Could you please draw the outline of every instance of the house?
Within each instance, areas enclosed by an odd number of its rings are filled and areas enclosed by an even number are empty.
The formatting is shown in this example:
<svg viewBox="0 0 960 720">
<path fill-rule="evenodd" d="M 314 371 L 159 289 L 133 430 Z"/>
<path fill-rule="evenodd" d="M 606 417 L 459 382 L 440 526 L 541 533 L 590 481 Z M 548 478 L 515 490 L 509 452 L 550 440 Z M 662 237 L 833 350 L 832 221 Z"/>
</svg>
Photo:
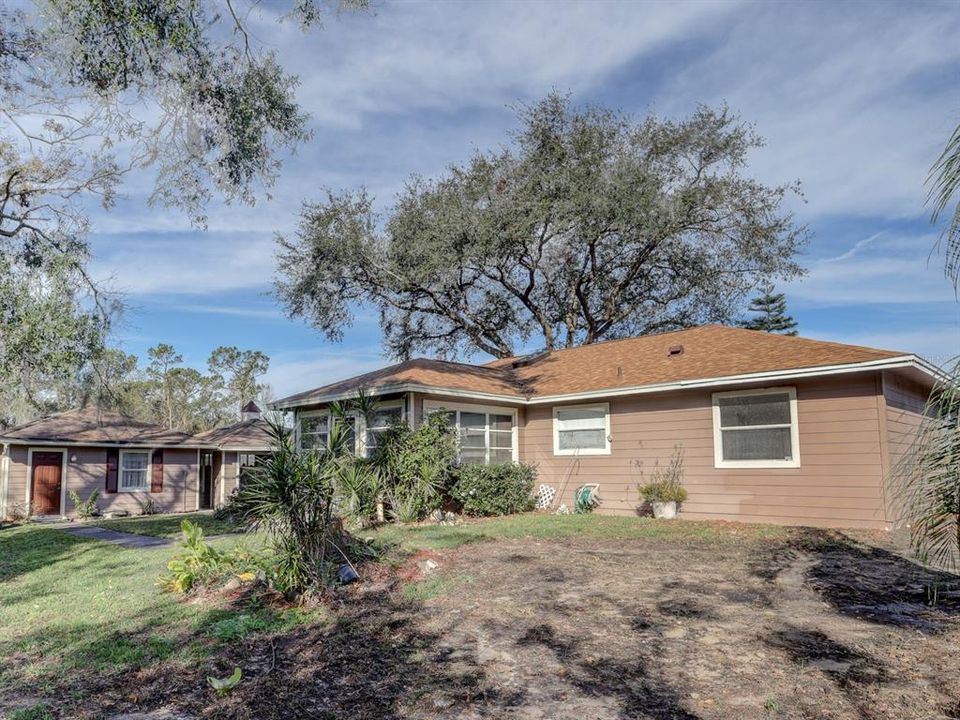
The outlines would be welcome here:
<svg viewBox="0 0 960 720">
<path fill-rule="evenodd" d="M 415 359 L 277 400 L 270 407 L 294 413 L 301 446 L 325 444 L 332 421 L 329 403 L 353 397 L 362 389 L 379 399 L 379 408 L 368 424 L 363 417 L 350 418 L 357 452 L 364 452 L 391 421 L 402 420 L 417 425 L 427 413 L 446 412 L 459 431 L 461 463 L 494 463 L 513 460 L 537 465 L 540 482 L 556 487 L 560 501 L 572 506 L 575 490 L 586 483 L 598 483 L 602 512 L 634 514 L 640 504 L 637 488 L 681 451 L 688 500 L 682 506 L 682 517 L 835 527 L 890 528 L 896 513 L 886 477 L 910 443 L 939 370 L 913 354 L 710 325 L 691 329 L 498 360 L 482 365 Z"/>
<path fill-rule="evenodd" d="M 237 484 L 243 466 L 253 464 L 256 454 L 270 450 L 270 436 L 257 406 L 250 402 L 244 409 L 242 422 L 197 435 L 169 430 L 113 412 L 87 408 L 56 414 L 0 432 L 0 517 L 23 514 L 65 516 L 75 514 L 68 492 L 74 489 L 84 501 L 94 489 L 100 490 L 99 506 L 102 512 L 124 511 L 137 515 L 149 504 L 157 512 L 183 512 L 210 508 L 223 503 Z"/>
</svg>

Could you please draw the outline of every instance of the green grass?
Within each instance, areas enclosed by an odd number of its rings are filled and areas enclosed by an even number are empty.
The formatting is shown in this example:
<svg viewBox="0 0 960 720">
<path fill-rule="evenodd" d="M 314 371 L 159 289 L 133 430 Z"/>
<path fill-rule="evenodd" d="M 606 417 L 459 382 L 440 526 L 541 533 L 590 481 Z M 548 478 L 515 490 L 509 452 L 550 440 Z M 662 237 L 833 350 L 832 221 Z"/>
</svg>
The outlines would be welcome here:
<svg viewBox="0 0 960 720">
<path fill-rule="evenodd" d="M 98 519 L 89 523 L 93 525 L 112 530 L 141 535 L 171 538 L 179 538 L 181 533 L 181 523 L 185 519 L 200 525 L 207 536 L 226 534 L 238 531 L 238 527 L 229 521 L 215 519 L 212 512 L 197 512 L 195 513 L 162 515 L 109 519 Z"/>
<path fill-rule="evenodd" d="M 287 630 L 296 625 L 325 620 L 321 615 L 300 610 L 277 611 L 250 600 L 233 606 L 220 597 L 192 602 L 158 588 L 156 584 L 175 548 L 126 549 L 38 524 L 0 530 L 0 656 L 16 661 L 0 663 L 0 718 L 4 711 L 2 699 L 21 697 L 56 698 L 81 694 L 84 674 L 102 676 L 150 666 L 158 662 L 203 665 L 220 647 L 256 633 Z M 238 542 L 240 538 L 227 538 L 213 542 L 222 548 Z"/>
<path fill-rule="evenodd" d="M 408 551 L 424 549 L 440 550 L 502 538 L 529 538 L 546 539 L 570 537 L 594 538 L 604 540 L 624 540 L 658 538 L 669 540 L 695 540 L 722 543 L 741 542 L 745 539 L 785 538 L 787 530 L 779 527 L 759 525 L 729 525 L 707 522 L 667 521 L 636 517 L 606 516 L 591 514 L 562 516 L 529 513 L 520 515 L 466 522 L 460 525 L 383 526 L 365 534 L 380 542 Z"/>
</svg>

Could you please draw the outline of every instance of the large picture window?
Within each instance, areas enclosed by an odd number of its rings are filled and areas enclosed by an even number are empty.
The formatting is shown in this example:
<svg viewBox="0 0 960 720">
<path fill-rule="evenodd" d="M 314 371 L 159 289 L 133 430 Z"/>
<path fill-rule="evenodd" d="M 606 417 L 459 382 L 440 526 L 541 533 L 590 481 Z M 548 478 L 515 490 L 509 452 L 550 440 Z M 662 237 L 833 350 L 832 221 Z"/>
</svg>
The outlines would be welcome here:
<svg viewBox="0 0 960 720">
<path fill-rule="evenodd" d="M 379 446 L 381 437 L 394 425 L 400 423 L 403 419 L 403 408 L 401 404 L 389 406 L 379 406 L 372 414 L 366 424 L 365 445 L 367 455 Z"/>
<path fill-rule="evenodd" d="M 553 412 L 554 440 L 554 455 L 593 455 L 610 453 L 609 404 L 556 407 Z"/>
<path fill-rule="evenodd" d="M 516 460 L 514 437 L 516 412 L 509 408 L 493 408 L 466 405 L 460 406 L 453 406 L 437 403 L 425 403 L 424 410 L 426 414 L 442 412 L 447 414 L 451 423 L 458 431 L 461 464 L 496 464 L 510 462 Z"/>
<path fill-rule="evenodd" d="M 299 445 L 301 449 L 323 448 L 328 445 L 329 436 L 330 418 L 327 410 L 320 413 L 299 416 Z"/>
<path fill-rule="evenodd" d="M 149 479 L 150 457 L 148 451 L 125 451 L 120 451 L 120 467 L 119 490 L 132 492 L 137 491 L 145 491 L 149 489 Z"/>
<path fill-rule="evenodd" d="M 713 396 L 715 463 L 716 467 L 758 467 L 762 468 L 799 467 L 799 446 L 795 388 L 776 388 L 771 389 L 718 393 Z"/>
</svg>

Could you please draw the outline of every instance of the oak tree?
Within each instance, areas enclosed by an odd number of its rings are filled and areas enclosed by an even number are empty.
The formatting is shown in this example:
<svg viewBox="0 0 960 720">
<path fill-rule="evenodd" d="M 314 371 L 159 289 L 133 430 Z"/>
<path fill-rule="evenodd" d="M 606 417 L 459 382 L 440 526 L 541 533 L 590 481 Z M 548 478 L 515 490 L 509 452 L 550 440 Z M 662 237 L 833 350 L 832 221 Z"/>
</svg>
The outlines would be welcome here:
<svg viewBox="0 0 960 720">
<path fill-rule="evenodd" d="M 519 109 L 520 128 L 500 151 L 476 152 L 470 160 L 433 179 L 412 176 L 394 205 L 380 214 L 366 190 L 331 192 L 323 199 L 304 204 L 295 236 L 279 237 L 277 293 L 292 317 L 304 317 L 330 339 L 339 339 L 358 305 L 377 309 L 389 354 L 403 359 L 418 351 L 449 357 L 479 351 L 503 358 L 530 343 L 551 349 L 714 322 L 735 322 L 750 291 L 762 282 L 793 277 L 803 272 L 794 257 L 808 235 L 784 206 L 786 196 L 799 191 L 796 182 L 769 186 L 745 174 L 748 153 L 763 143 L 751 128 L 725 108 L 700 107 L 680 122 L 651 116 L 641 120 L 601 107 L 576 108 L 565 95 L 551 94 L 539 103 Z"/>
</svg>

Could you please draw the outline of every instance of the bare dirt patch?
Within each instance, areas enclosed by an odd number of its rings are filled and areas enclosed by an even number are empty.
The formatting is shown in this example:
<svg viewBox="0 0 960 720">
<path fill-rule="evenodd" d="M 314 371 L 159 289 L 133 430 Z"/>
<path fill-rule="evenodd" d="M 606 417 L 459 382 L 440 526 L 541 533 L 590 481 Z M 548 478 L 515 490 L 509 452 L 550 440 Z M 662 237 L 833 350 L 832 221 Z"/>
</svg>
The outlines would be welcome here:
<svg viewBox="0 0 960 720">
<path fill-rule="evenodd" d="M 194 667 L 153 667 L 128 678 L 124 687 L 97 688 L 96 707 L 80 701 L 65 717 L 115 717 L 122 713 L 164 710 L 179 718 L 436 718 L 545 720 L 818 718 L 915 720 L 956 717 L 960 695 L 960 604 L 956 578 L 927 573 L 879 542 L 861 543 L 835 533 L 800 531 L 785 539 L 744 538 L 743 543 L 654 538 L 620 541 L 581 538 L 497 540 L 429 554 L 439 567 L 429 573 L 431 594 L 403 592 L 419 556 L 405 567 L 336 593 L 331 624 L 249 639 Z M 244 669 L 244 681 L 228 695 L 218 698 L 205 684 L 206 674 L 228 675 L 235 665 Z M 936 584 L 942 604 L 929 607 L 927 591 Z"/>
</svg>

